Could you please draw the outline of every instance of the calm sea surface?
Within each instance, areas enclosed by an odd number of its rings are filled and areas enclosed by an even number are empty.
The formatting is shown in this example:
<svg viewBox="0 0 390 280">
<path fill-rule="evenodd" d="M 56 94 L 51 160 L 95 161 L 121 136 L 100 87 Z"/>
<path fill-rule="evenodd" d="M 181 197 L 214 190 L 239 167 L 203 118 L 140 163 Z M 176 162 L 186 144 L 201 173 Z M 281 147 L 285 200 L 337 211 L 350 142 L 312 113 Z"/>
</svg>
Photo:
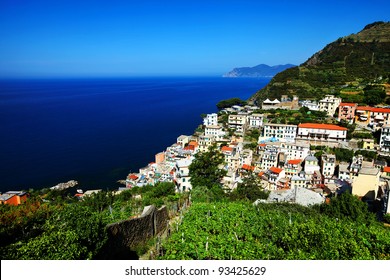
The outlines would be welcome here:
<svg viewBox="0 0 390 280">
<path fill-rule="evenodd" d="M 0 80 L 0 191 L 48 187 L 73 179 L 79 181 L 79 186 L 86 189 L 99 188 L 111 188 L 117 186 L 116 180 L 124 179 L 130 171 L 136 171 L 154 160 L 154 155 L 174 143 L 179 135 L 190 135 L 202 121 L 200 114 L 217 112 L 215 104 L 220 100 L 235 97 L 246 99 L 269 82 L 269 79 L 202 77 L 184 78 L 135 78 L 83 79 L 13 80 Z"/>
</svg>

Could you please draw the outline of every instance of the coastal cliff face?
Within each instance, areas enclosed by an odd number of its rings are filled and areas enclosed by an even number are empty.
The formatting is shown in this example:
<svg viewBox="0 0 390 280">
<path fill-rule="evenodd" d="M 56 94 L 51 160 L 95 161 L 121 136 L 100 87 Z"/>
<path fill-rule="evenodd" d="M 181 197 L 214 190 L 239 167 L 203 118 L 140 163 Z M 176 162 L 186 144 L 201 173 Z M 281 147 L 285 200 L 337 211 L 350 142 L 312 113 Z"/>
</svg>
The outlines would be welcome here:
<svg viewBox="0 0 390 280">
<path fill-rule="evenodd" d="M 250 100 L 260 102 L 268 98 L 280 98 L 282 94 L 287 94 L 291 96 L 296 95 L 301 98 L 321 98 L 327 94 L 334 94 L 338 92 L 342 86 L 351 83 L 368 83 L 372 82 L 383 83 L 388 82 L 390 74 L 390 22 L 376 22 L 366 26 L 361 32 L 340 38 L 324 47 L 323 49 L 316 53 L 301 65 L 287 69 L 275 75 L 268 85 L 257 92 Z"/>
<path fill-rule="evenodd" d="M 284 70 L 296 66 L 291 64 L 280 65 L 270 66 L 265 64 L 261 64 L 253 67 L 247 67 L 235 68 L 231 71 L 223 75 L 223 77 L 235 78 L 236 77 L 255 77 L 253 78 L 262 77 L 272 77 L 276 75 L 278 73 Z"/>
</svg>

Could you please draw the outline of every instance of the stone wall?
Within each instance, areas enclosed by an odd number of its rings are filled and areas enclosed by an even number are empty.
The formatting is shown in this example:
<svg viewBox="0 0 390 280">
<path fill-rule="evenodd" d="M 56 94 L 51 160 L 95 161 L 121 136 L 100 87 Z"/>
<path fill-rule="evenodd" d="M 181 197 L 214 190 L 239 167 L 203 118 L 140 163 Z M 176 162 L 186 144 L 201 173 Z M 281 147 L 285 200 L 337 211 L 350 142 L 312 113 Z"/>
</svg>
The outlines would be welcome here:
<svg viewBox="0 0 390 280">
<path fill-rule="evenodd" d="M 139 217 L 107 225 L 108 242 L 102 250 L 98 257 L 101 259 L 135 259 L 138 257 L 135 252 L 137 248 L 145 244 L 149 240 L 166 229 L 169 221 L 168 209 L 164 206 L 158 209 L 153 205 L 144 208 L 143 214 Z"/>
</svg>

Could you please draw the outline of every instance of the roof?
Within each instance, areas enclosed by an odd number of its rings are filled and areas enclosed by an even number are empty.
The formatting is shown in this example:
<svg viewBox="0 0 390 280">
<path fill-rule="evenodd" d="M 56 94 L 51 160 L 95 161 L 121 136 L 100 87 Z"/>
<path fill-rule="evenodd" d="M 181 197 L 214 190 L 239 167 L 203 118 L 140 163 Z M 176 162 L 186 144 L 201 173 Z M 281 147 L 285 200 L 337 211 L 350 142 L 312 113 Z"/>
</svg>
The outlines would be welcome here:
<svg viewBox="0 0 390 280">
<path fill-rule="evenodd" d="M 228 152 L 232 152 L 233 150 L 233 148 L 227 146 L 223 146 L 221 149 L 221 151 L 222 151 L 225 152 L 223 151 Z"/>
<path fill-rule="evenodd" d="M 190 146 L 190 145 L 196 147 L 198 146 L 198 143 L 195 141 L 191 141 L 187 144 Z"/>
<path fill-rule="evenodd" d="M 132 174 L 127 177 L 132 180 L 137 180 L 138 178 L 139 177 L 133 174 Z"/>
<path fill-rule="evenodd" d="M 294 164 L 292 165 L 299 164 L 301 163 L 301 159 L 291 159 L 293 160 L 288 160 L 288 164 Z"/>
<path fill-rule="evenodd" d="M 305 161 L 317 161 L 318 163 L 318 159 L 314 156 L 312 155 L 308 155 L 305 159 Z"/>
<path fill-rule="evenodd" d="M 281 168 L 273 167 L 272 166 L 269 170 L 274 173 L 277 173 L 278 174 L 282 172 L 284 170 Z"/>
<path fill-rule="evenodd" d="M 264 175 L 265 173 L 266 172 L 262 171 L 260 172 L 259 172 L 258 176 L 260 177 Z"/>
<path fill-rule="evenodd" d="M 387 166 L 383 168 L 383 172 L 385 172 L 390 173 L 390 167 L 388 166 Z"/>
<path fill-rule="evenodd" d="M 339 106 L 347 106 L 352 107 L 357 106 L 357 103 L 340 103 Z"/>
<path fill-rule="evenodd" d="M 189 150 L 194 151 L 195 150 L 195 146 L 193 145 L 189 145 L 185 147 L 184 146 L 184 150 Z"/>
<path fill-rule="evenodd" d="M 256 168 L 255 167 L 245 164 L 243 164 L 242 166 L 242 170 L 243 169 L 250 171 L 252 171 Z"/>
<path fill-rule="evenodd" d="M 348 130 L 347 128 L 336 125 L 331 124 L 327 124 L 311 123 L 303 123 L 298 125 L 299 128 L 311 128 L 318 129 L 335 130 L 344 130 L 344 131 Z"/>
<path fill-rule="evenodd" d="M 390 108 L 379 108 L 367 106 L 360 106 L 356 108 L 358 109 L 356 110 L 368 111 L 382 113 L 390 113 Z"/>
</svg>

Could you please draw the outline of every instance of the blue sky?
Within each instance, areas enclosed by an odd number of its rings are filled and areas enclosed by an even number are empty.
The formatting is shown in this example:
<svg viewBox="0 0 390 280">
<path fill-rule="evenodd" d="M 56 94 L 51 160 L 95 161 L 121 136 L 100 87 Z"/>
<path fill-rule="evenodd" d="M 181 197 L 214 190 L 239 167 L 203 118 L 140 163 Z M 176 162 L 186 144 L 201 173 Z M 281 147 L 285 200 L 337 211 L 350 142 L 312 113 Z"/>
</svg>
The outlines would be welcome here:
<svg viewBox="0 0 390 280">
<path fill-rule="evenodd" d="M 0 77 L 102 76 L 221 75 L 235 67 L 252 66 L 262 63 L 271 65 L 291 63 L 300 64 L 327 44 L 342 36 L 358 32 L 366 25 L 375 21 L 390 21 L 390 2 L 378 0 L 364 1 L 289 1 L 277 0 L 269 1 L 251 0 L 221 1 L 213 0 L 181 1 L 167 0 L 163 1 L 71 0 L 46 1 L 42 0 L 0 0 Z"/>
</svg>

